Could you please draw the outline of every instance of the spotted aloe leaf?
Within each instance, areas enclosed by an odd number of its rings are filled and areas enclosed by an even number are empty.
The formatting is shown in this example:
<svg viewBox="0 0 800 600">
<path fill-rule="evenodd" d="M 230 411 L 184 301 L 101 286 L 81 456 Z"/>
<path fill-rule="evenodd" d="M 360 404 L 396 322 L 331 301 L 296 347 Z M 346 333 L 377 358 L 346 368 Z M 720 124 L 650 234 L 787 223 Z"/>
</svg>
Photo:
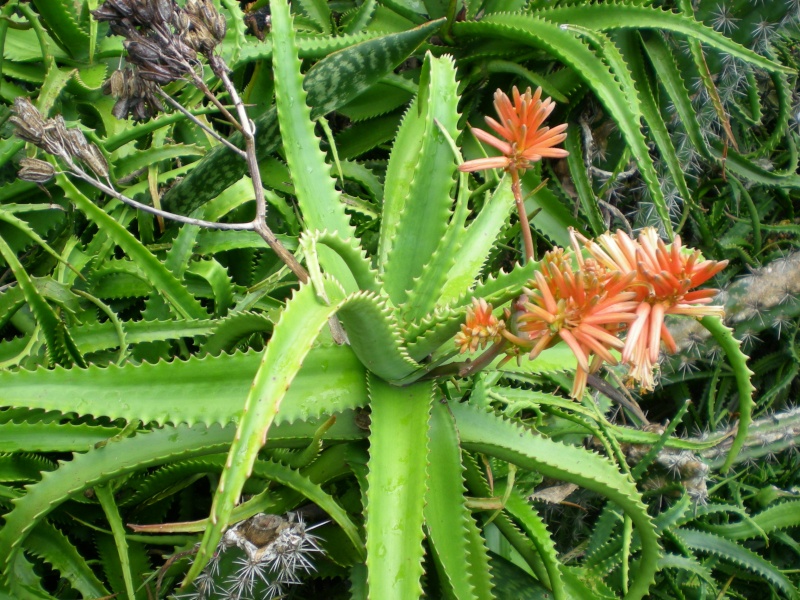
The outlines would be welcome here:
<svg viewBox="0 0 800 600">
<path fill-rule="evenodd" d="M 319 62 L 305 75 L 303 85 L 308 94 L 312 119 L 325 114 L 347 103 L 389 73 L 415 51 L 417 47 L 441 25 L 441 21 L 434 21 L 409 30 L 370 39 L 335 52 Z M 167 193 L 162 200 L 162 205 L 165 209 L 182 214 L 190 214 L 193 210 L 216 196 L 241 178 L 245 171 L 244 161 L 223 146 L 219 146 L 213 150 L 178 184 Z M 276 150 L 281 142 L 278 128 L 277 113 L 274 107 L 255 119 L 257 134 L 257 155 L 263 159 Z M 232 136 L 232 142 L 240 145 L 241 141 L 238 136 Z"/>
</svg>

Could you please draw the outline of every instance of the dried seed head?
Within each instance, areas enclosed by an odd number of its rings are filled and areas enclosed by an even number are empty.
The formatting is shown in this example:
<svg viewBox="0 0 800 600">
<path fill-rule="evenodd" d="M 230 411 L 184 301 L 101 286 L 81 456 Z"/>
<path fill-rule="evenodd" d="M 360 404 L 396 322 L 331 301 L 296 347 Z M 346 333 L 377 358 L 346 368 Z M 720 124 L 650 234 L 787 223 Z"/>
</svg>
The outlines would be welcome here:
<svg viewBox="0 0 800 600">
<path fill-rule="evenodd" d="M 18 178 L 24 181 L 40 184 L 50 180 L 55 174 L 55 168 L 49 163 L 40 159 L 30 158 L 24 158 L 19 161 L 20 169 L 18 172 Z"/>
<path fill-rule="evenodd" d="M 157 12 L 153 3 L 147 0 L 142 0 L 134 2 L 130 2 L 130 5 L 133 10 L 133 17 L 135 24 L 148 27 L 156 24 Z"/>
<path fill-rule="evenodd" d="M 129 19 L 134 16 L 134 10 L 132 4 L 124 0 L 107 0 L 102 5 L 91 13 L 96 20 L 101 22 L 105 21 L 109 22 L 118 21 L 125 19 Z"/>
<path fill-rule="evenodd" d="M 107 178 L 109 175 L 109 168 L 108 163 L 105 157 L 96 145 L 92 144 L 87 144 L 85 151 L 77 156 L 99 177 Z"/>
<path fill-rule="evenodd" d="M 171 22 L 180 35 L 181 34 L 189 29 L 191 25 L 191 20 L 189 15 L 184 11 L 175 11 Z"/>
<path fill-rule="evenodd" d="M 87 152 L 89 144 L 84 135 L 79 129 L 72 128 L 70 129 L 65 129 L 63 136 L 63 141 L 66 151 L 73 156 L 81 158 L 83 153 Z"/>
<path fill-rule="evenodd" d="M 158 47 L 142 38 L 138 41 L 126 40 L 123 44 L 128 53 L 128 58 L 130 62 L 139 65 L 145 65 L 149 62 L 158 62 L 161 55 Z"/>
<path fill-rule="evenodd" d="M 40 147 L 51 154 L 65 158 L 69 158 L 69 154 L 66 149 L 66 125 L 62 116 L 58 114 L 56 117 L 45 122 L 43 134 Z"/>
<path fill-rule="evenodd" d="M 189 0 L 186 5 L 185 10 L 189 17 L 190 25 L 187 32 L 184 36 L 184 41 L 201 53 L 205 55 L 211 54 L 216 46 L 224 37 L 227 25 L 224 18 L 219 13 L 213 3 L 208 0 Z"/>
<path fill-rule="evenodd" d="M 147 120 L 154 114 L 165 109 L 156 95 L 158 87 L 154 81 L 145 79 L 145 73 L 135 69 L 126 76 L 126 94 L 120 98 L 113 109 L 114 116 L 120 119 L 125 119 L 129 114 L 136 120 Z M 149 77 L 153 77 L 156 72 L 155 67 L 149 70 Z"/>
<path fill-rule="evenodd" d="M 39 111 L 27 97 L 16 97 L 14 104 L 14 112 L 22 119 L 26 121 L 34 121 L 43 124 L 43 119 Z"/>
<path fill-rule="evenodd" d="M 44 134 L 45 122 L 38 110 L 30 101 L 27 97 L 16 97 L 13 110 L 16 115 L 9 120 L 16 127 L 16 135 L 27 142 L 33 143 L 37 145 L 41 143 Z"/>
<path fill-rule="evenodd" d="M 154 0 L 156 10 L 163 23 L 171 23 L 176 12 L 174 2 L 171 0 Z"/>
<path fill-rule="evenodd" d="M 201 18 L 208 24 L 214 21 L 219 14 L 214 6 L 210 1 L 206 0 L 202 0 L 198 2 L 199 6 L 199 10 Z"/>
<path fill-rule="evenodd" d="M 211 29 L 214 36 L 217 40 L 219 42 L 223 41 L 227 30 L 227 24 L 226 20 L 222 15 L 218 13 L 212 25 Z"/>
<path fill-rule="evenodd" d="M 129 111 L 131 101 L 128 97 L 124 97 L 117 100 L 112 110 L 112 114 L 116 119 L 123 120 L 127 118 Z"/>
<path fill-rule="evenodd" d="M 211 54 L 218 43 L 211 32 L 205 24 L 195 19 L 190 29 L 182 38 L 187 45 L 199 53 L 205 55 Z"/>
<path fill-rule="evenodd" d="M 103 85 L 103 90 L 105 94 L 109 94 L 116 98 L 120 98 L 126 94 L 127 86 L 127 80 L 130 72 L 121 70 L 115 70 Z"/>
</svg>

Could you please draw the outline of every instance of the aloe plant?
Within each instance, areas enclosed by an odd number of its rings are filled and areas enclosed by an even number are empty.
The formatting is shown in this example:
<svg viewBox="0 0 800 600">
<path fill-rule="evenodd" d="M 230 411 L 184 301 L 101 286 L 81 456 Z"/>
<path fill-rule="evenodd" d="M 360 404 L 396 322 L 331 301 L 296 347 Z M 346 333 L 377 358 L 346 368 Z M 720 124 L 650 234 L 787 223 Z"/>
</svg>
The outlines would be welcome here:
<svg viewBox="0 0 800 600">
<path fill-rule="evenodd" d="M 592 237 L 626 221 L 612 199 L 626 181 L 655 211 L 631 220 L 657 225 L 668 243 L 678 229 L 716 260 L 731 259 L 730 276 L 797 228 L 791 221 L 761 225 L 760 215 L 791 215 L 797 198 L 789 41 L 768 52 L 716 26 L 705 6 L 656 7 L 648 3 L 466 3 L 404 3 L 367 1 L 350 5 L 271 0 L 271 31 L 262 42 L 247 34 L 238 4 L 222 2 L 228 29 L 219 51 L 233 72 L 198 74 L 198 84 L 240 95 L 256 130 L 251 138 L 216 117 L 197 89 L 178 79 L 165 87 L 184 109 L 139 123 L 119 121 L 100 85 L 124 52 L 118 39 L 70 3 L 4 6 L 3 99 L 31 94 L 43 119 L 63 114 L 67 127 L 80 127 L 109 164 L 105 194 L 61 172 L 48 184 L 44 165 L 27 161 L 27 179 L 0 187 L 0 253 L 7 271 L 0 297 L 0 434 L 2 584 L 0 592 L 15 597 L 212 597 L 216 594 L 311 597 L 456 598 L 715 596 L 725 587 L 749 594 L 752 580 L 726 584 L 731 569 L 743 569 L 783 597 L 795 597 L 797 580 L 759 540 L 791 549 L 797 507 L 766 497 L 768 475 L 748 470 L 746 459 L 790 451 L 797 436 L 791 411 L 749 422 L 767 407 L 781 408 L 798 375 L 751 346 L 749 362 L 729 329 L 710 316 L 702 323 L 724 351 L 703 364 L 712 382 L 695 408 L 672 410 L 695 380 L 666 374 L 658 391 L 671 425 L 656 428 L 614 378 L 616 371 L 586 374 L 565 344 L 505 362 L 491 353 L 458 355 L 455 340 L 478 299 L 512 310 L 543 268 L 534 258 L 553 244 L 569 245 L 569 225 Z M 487 90 L 535 85 L 557 101 L 567 128 L 568 159 L 528 165 L 517 191 L 510 177 L 459 173 L 458 165 L 486 157 L 466 128 L 487 111 Z M 719 111 L 743 102 L 721 94 L 709 73 L 721 55 L 752 67 L 769 88 L 745 109 L 776 101 L 779 110 L 750 131 L 736 115 L 726 127 Z M 578 486 L 594 524 L 591 532 L 537 502 L 534 488 L 554 480 Z M 289 270 L 260 232 L 204 228 L 254 222 L 263 183 L 264 223 L 301 268 Z M 737 308 L 764 279 L 730 285 L 728 322 L 737 332 L 760 315 Z M 723 181 L 687 178 L 680 137 Z M 260 560 L 294 534 L 299 567 Z M 780 299 L 759 312 L 783 315 L 784 333 L 797 330 L 795 305 Z M 34 152 L 15 137 L 2 139 L 4 166 Z M 685 439 L 675 433 L 690 420 L 718 431 Z M 597 393 L 566 399 L 577 371 Z M 696 67 L 706 96 L 692 99 L 684 73 Z M 599 156 L 608 123 L 616 123 L 618 150 Z M 694 107 L 705 100 L 718 121 L 713 134 Z M 521 216 L 530 217 L 533 238 L 522 255 Z M 625 428 L 611 414 L 617 403 L 637 426 Z M 770 382 L 769 395 L 753 397 L 751 382 Z M 776 485 L 785 490 L 796 484 L 789 468 Z M 251 529 L 275 535 L 253 545 Z M 666 122 L 669 101 L 681 120 Z M 161 224 L 153 215 L 184 217 Z"/>
</svg>

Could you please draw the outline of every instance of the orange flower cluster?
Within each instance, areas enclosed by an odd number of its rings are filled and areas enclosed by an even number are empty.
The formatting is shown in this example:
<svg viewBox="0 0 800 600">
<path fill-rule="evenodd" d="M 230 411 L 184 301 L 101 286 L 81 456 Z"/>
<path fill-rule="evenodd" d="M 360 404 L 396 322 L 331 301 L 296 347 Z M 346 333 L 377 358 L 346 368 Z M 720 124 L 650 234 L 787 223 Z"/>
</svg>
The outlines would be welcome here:
<svg viewBox="0 0 800 600">
<path fill-rule="evenodd" d="M 504 321 L 497 319 L 492 313 L 493 307 L 483 299 L 473 298 L 472 302 L 473 306 L 467 309 L 466 323 L 461 326 L 461 331 L 455 336 L 455 343 L 460 348 L 460 352 L 464 353 L 468 351 L 473 352 L 479 348 L 484 349 L 490 342 L 495 343 L 502 341 L 501 333 L 505 328 Z"/>
<path fill-rule="evenodd" d="M 630 288 L 636 273 L 624 273 L 605 269 L 591 261 L 582 261 L 581 269 L 573 270 L 570 256 L 560 248 L 545 255 L 531 289 L 524 289 L 527 298 L 517 302 L 516 324 L 518 336 L 512 340 L 523 346 L 534 344 L 529 357 L 534 358 L 559 339 L 565 342 L 575 354 L 578 362 L 572 394 L 576 398 L 582 394 L 589 373 L 597 370 L 604 361 L 613 364 L 617 362 L 609 349 L 622 350 L 624 343 L 617 337 L 624 325 L 635 319 L 633 312 L 636 307 L 636 294 Z"/>
<path fill-rule="evenodd" d="M 532 94 L 529 87 L 523 95 L 515 86 L 512 91 L 513 101 L 499 89 L 494 93 L 494 105 L 500 121 L 487 116 L 485 120 L 489 126 L 504 139 L 501 139 L 485 131 L 477 129 L 471 130 L 476 138 L 492 146 L 501 152 L 501 156 L 477 159 L 465 162 L 458 167 L 463 173 L 495 168 L 524 171 L 532 164 L 546 157 L 562 158 L 569 154 L 566 150 L 552 147 L 565 140 L 567 123 L 551 128 L 541 126 L 556 106 L 550 97 L 541 101 L 541 87 Z"/>
<path fill-rule="evenodd" d="M 472 350 L 503 337 L 519 347 L 531 348 L 529 355 L 534 358 L 547 348 L 560 341 L 565 342 L 576 356 L 578 364 L 571 395 L 577 399 L 582 395 L 589 375 L 605 363 L 618 364 L 612 350 L 621 351 L 621 361 L 630 367 L 628 376 L 644 390 L 652 390 L 655 385 L 653 373 L 662 340 L 670 352 L 676 351 L 676 344 L 663 322 L 666 314 L 680 314 L 693 316 L 722 315 L 722 307 L 709 305 L 717 291 L 712 289 L 692 290 L 707 281 L 726 266 L 727 261 L 702 261 L 699 251 L 684 252 L 679 236 L 669 246 L 659 239 L 654 228 L 645 228 L 636 240 L 621 231 L 614 234 L 607 233 L 593 241 L 571 231 L 573 252 L 557 249 L 546 254 L 530 286 L 516 303 L 510 329 L 500 326 L 483 300 L 473 300 L 474 307 L 456 343 L 464 350 Z M 619 337 L 624 333 L 628 333 L 624 343 Z"/>
<path fill-rule="evenodd" d="M 635 241 L 623 231 L 603 234 L 595 243 L 573 232 L 573 238 L 581 241 L 591 256 L 606 268 L 626 272 L 636 272 L 633 288 L 637 295 L 636 319 L 630 325 L 622 354 L 622 361 L 630 366 L 629 377 L 646 390 L 654 389 L 653 368 L 657 361 L 662 340 L 670 353 L 677 351 L 676 345 L 664 322 L 665 314 L 677 314 L 701 317 L 710 315 L 723 317 L 723 307 L 709 306 L 718 289 L 692 290 L 717 274 L 727 265 L 728 261 L 702 261 L 700 251 L 684 252 L 679 235 L 669 247 L 659 238 L 655 228 L 645 228 Z"/>
</svg>

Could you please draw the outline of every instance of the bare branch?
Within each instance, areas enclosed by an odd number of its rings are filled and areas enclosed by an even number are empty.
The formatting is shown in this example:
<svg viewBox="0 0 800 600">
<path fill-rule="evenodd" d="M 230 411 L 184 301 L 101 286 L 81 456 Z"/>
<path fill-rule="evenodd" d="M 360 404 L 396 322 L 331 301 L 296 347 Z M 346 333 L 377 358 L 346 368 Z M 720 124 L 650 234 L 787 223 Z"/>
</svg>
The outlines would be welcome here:
<svg viewBox="0 0 800 600">
<path fill-rule="evenodd" d="M 182 113 L 195 124 L 205 131 L 215 139 L 223 144 L 233 151 L 242 158 L 246 160 L 247 156 L 245 152 L 234 145 L 205 124 L 165 92 L 162 88 L 158 88 L 158 91 L 163 98 L 174 108 Z"/>
<path fill-rule="evenodd" d="M 70 173 L 92 185 L 98 189 L 120 201 L 139 210 L 177 222 L 211 229 L 224 230 L 230 230 L 251 231 L 255 230 L 254 223 L 224 223 L 212 222 L 180 215 L 161 210 L 134 200 L 118 192 L 113 188 L 101 182 L 84 171 L 76 165 L 71 164 L 69 170 Z"/>
</svg>

